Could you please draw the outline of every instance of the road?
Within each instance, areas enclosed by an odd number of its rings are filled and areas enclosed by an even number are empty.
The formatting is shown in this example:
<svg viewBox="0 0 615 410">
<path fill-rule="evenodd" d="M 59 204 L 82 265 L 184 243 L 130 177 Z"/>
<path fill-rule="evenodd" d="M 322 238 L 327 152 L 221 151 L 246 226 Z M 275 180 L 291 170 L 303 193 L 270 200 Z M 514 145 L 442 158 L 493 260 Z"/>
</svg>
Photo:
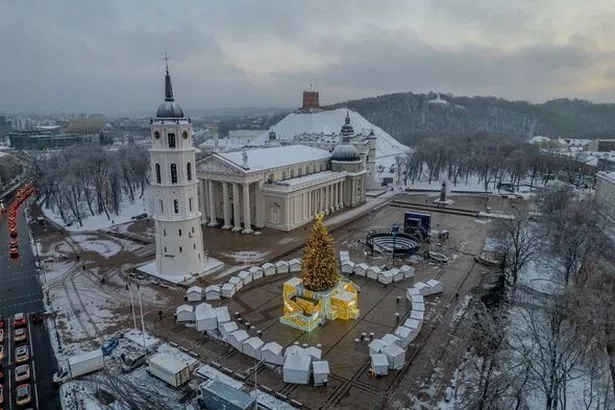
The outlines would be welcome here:
<svg viewBox="0 0 615 410">
<path fill-rule="evenodd" d="M 14 362 L 14 346 L 10 318 L 14 314 L 20 312 L 29 313 L 43 311 L 43 296 L 41 286 L 37 279 L 37 271 L 34 258 L 29 239 L 28 229 L 22 207 L 17 217 L 18 238 L 20 257 L 12 260 L 8 255 L 9 245 L 7 214 L 0 216 L 0 316 L 6 317 L 5 334 L 5 352 L 6 356 L 3 363 L 5 373 L 4 388 L 5 409 L 18 409 L 15 403 Z M 34 379 L 32 408 L 42 409 L 57 409 L 61 407 L 58 391 L 54 387 L 52 381 L 53 374 L 57 368 L 57 362 L 55 358 L 47 330 L 44 325 L 32 325 L 28 320 L 28 343 L 31 349 L 32 381 Z M 8 206 L 12 194 L 3 199 Z"/>
</svg>

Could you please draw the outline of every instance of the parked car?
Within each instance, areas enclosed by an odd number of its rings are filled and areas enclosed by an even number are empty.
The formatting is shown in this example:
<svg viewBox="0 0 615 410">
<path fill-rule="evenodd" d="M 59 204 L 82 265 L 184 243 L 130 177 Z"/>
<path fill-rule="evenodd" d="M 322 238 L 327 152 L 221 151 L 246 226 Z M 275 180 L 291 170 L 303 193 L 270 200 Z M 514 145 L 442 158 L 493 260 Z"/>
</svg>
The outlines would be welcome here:
<svg viewBox="0 0 615 410">
<path fill-rule="evenodd" d="M 16 402 L 18 406 L 23 406 L 31 402 L 31 389 L 30 384 L 21 384 L 23 385 L 18 385 L 16 389 Z"/>
<path fill-rule="evenodd" d="M 106 341 L 103 344 L 101 348 L 103 353 L 105 356 L 110 355 L 115 348 L 119 345 L 119 341 L 115 338 L 111 338 Z"/>
<path fill-rule="evenodd" d="M 26 326 L 27 323 L 25 315 L 22 313 L 18 313 L 14 315 L 13 320 L 13 327 L 16 328 Z"/>
<path fill-rule="evenodd" d="M 34 313 L 30 315 L 30 316 L 32 324 L 36 325 L 41 324 L 44 322 L 44 317 L 42 313 Z"/>
<path fill-rule="evenodd" d="M 0 343 L 0 360 L 3 360 L 5 354 L 4 353 L 4 344 Z"/>
<path fill-rule="evenodd" d="M 14 330 L 14 341 L 17 342 L 22 342 L 26 340 L 27 338 L 27 333 L 26 328 L 21 327 L 23 328 L 18 328 Z"/>
<path fill-rule="evenodd" d="M 18 346 L 15 350 L 15 362 L 17 363 L 21 363 L 26 362 L 30 359 L 29 353 L 29 349 L 27 345 L 20 345 L 22 346 Z"/>
<path fill-rule="evenodd" d="M 18 366 L 15 369 L 15 378 L 16 382 L 21 382 L 26 381 L 30 379 L 30 366 L 29 364 L 26 364 Z"/>
<path fill-rule="evenodd" d="M 4 329 L 0 328 L 0 342 L 4 340 Z"/>
</svg>

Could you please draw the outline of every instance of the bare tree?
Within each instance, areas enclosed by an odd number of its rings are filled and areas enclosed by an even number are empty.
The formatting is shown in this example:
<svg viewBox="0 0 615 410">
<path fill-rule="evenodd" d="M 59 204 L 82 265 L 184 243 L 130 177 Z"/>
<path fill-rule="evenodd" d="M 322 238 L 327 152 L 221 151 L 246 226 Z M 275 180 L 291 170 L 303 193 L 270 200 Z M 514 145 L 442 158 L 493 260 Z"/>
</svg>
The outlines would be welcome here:
<svg viewBox="0 0 615 410">
<path fill-rule="evenodd" d="M 507 283 L 511 287 L 512 293 L 512 298 L 514 299 L 519 274 L 537 254 L 538 250 L 540 249 L 541 235 L 535 228 L 535 224 L 531 221 L 527 212 L 516 211 L 511 219 L 501 219 L 497 220 L 494 226 L 493 235 L 499 243 L 500 251 L 504 256 L 502 270 Z"/>
</svg>

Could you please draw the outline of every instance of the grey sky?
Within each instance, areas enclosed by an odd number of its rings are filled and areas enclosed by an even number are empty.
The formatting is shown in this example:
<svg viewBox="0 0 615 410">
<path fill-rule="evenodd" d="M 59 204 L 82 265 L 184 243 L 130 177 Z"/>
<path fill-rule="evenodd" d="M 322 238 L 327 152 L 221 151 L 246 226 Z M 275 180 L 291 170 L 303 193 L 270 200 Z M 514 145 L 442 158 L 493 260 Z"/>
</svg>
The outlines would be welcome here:
<svg viewBox="0 0 615 410">
<path fill-rule="evenodd" d="M 329 103 L 399 91 L 424 92 L 434 90 L 463 95 L 497 95 L 505 98 L 538 101 L 565 96 L 615 102 L 615 2 L 611 0 L 380 0 L 333 1 L 329 0 L 111 0 L 99 1 L 67 0 L 4 1 L 0 7 L 0 49 L 3 57 L 0 66 L 0 111 L 69 112 L 102 112 L 110 114 L 154 110 L 162 97 L 163 53 L 169 52 L 175 95 L 185 109 L 251 106 L 298 106 L 301 92 L 312 84 L 321 92 L 321 101 Z"/>
</svg>

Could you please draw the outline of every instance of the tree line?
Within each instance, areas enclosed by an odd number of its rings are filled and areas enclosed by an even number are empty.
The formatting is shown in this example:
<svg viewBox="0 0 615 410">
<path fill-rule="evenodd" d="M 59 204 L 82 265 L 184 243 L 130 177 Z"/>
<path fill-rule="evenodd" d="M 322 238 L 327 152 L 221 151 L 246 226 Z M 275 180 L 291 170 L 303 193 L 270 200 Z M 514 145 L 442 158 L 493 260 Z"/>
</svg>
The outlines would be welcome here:
<svg viewBox="0 0 615 410">
<path fill-rule="evenodd" d="M 407 92 L 349 101 L 337 104 L 327 108 L 348 107 L 358 112 L 371 122 L 377 124 L 402 143 L 412 146 L 424 139 L 445 135 L 460 137 L 479 132 L 502 134 L 526 138 L 537 135 L 552 137 L 591 138 L 610 138 L 615 130 L 615 104 L 595 104 L 586 100 L 572 99 L 558 99 L 539 104 L 534 104 L 524 101 L 509 101 L 500 98 L 478 96 L 474 97 L 456 96 L 449 94 L 439 94 L 441 102 L 437 103 L 432 102 L 438 95 L 432 92 L 426 94 Z"/>
<path fill-rule="evenodd" d="M 33 171 L 38 188 L 44 199 L 44 206 L 59 214 L 65 223 L 75 222 L 82 226 L 84 217 L 104 214 L 110 220 L 112 214 L 118 215 L 124 201 L 134 202 L 136 198 L 142 198 L 149 181 L 149 154 L 146 148 L 139 145 L 128 145 L 114 151 L 105 149 L 97 144 L 80 144 L 68 147 L 60 151 L 40 154 L 33 158 Z"/>
<path fill-rule="evenodd" d="M 408 185 L 426 179 L 429 183 L 437 182 L 443 173 L 455 188 L 460 183 L 467 184 L 470 178 L 478 178 L 486 192 L 497 187 L 499 183 L 505 183 L 518 190 L 522 182 L 527 181 L 531 189 L 537 182 L 544 183 L 550 179 L 559 179 L 570 184 L 580 186 L 593 183 L 593 174 L 595 169 L 579 162 L 579 158 L 545 151 L 539 145 L 529 143 L 525 139 L 487 133 L 477 133 L 464 138 L 442 137 L 424 139 L 415 147 L 414 151 L 402 156 L 397 156 L 394 168 L 399 180 Z"/>
</svg>

